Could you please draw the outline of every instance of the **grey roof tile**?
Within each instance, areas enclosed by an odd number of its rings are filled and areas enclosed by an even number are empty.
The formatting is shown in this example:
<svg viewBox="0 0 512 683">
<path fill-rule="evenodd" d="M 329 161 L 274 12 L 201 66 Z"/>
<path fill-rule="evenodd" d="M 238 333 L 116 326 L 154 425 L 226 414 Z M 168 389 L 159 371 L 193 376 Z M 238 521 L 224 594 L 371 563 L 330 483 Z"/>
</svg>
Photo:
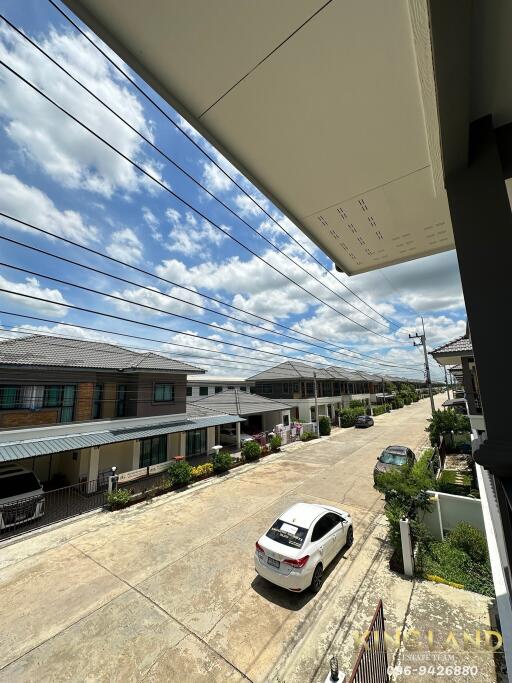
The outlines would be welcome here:
<svg viewBox="0 0 512 683">
<path fill-rule="evenodd" d="M 464 335 L 441 346 L 435 349 L 431 353 L 430 351 L 431 355 L 438 354 L 446 354 L 469 353 L 473 352 L 472 344 L 471 340 Z"/>
<path fill-rule="evenodd" d="M 152 352 L 140 353 L 107 343 L 70 338 L 62 339 L 41 335 L 33 335 L 26 337 L 8 340 L 0 342 L 0 366 L 35 366 L 62 367 L 115 370 L 164 371 L 173 371 L 193 374 L 206 372 L 200 368 L 181 361 L 177 361 L 160 354 Z"/>
<path fill-rule="evenodd" d="M 226 413 L 242 415 L 247 415 L 256 413 L 290 409 L 291 405 L 282 401 L 267 398 L 259 395 L 241 391 L 236 388 L 232 390 L 228 390 L 202 398 L 188 405 L 187 410 L 191 407 L 198 408 L 211 408 Z"/>
</svg>

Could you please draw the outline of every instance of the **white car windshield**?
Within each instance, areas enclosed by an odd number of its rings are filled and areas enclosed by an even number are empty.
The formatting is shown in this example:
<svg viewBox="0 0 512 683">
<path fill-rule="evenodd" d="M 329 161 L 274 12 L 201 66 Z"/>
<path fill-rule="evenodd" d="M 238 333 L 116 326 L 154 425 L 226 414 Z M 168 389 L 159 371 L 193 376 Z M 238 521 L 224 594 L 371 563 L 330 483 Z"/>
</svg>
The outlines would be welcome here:
<svg viewBox="0 0 512 683">
<path fill-rule="evenodd" d="M 36 493 L 40 488 L 39 482 L 32 472 L 25 472 L 11 476 L 0 477 L 0 499 L 28 493 L 32 492 Z"/>
<path fill-rule="evenodd" d="M 278 519 L 269 530 L 266 535 L 270 539 L 289 547 L 297 548 L 301 548 L 307 535 L 307 529 Z"/>
</svg>

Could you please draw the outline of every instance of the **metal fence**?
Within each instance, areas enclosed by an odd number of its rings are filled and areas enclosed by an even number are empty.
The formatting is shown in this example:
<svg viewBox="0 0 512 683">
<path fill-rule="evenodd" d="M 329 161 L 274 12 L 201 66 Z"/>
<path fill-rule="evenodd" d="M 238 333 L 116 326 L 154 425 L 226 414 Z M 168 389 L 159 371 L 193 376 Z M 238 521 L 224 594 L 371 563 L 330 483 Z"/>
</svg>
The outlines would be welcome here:
<svg viewBox="0 0 512 683">
<path fill-rule="evenodd" d="M 0 541 L 10 537 L 52 524 L 58 521 L 85 513 L 103 506 L 105 502 L 106 492 L 106 485 L 104 481 L 92 480 L 53 490 L 49 490 L 32 496 L 22 497 L 18 500 L 0 504 Z"/>
<path fill-rule="evenodd" d="M 388 664 L 385 637 L 385 623 L 382 600 L 380 599 L 359 652 L 357 658 L 354 668 L 350 677 L 347 683 L 388 683 L 389 679 L 388 670 Z"/>
</svg>

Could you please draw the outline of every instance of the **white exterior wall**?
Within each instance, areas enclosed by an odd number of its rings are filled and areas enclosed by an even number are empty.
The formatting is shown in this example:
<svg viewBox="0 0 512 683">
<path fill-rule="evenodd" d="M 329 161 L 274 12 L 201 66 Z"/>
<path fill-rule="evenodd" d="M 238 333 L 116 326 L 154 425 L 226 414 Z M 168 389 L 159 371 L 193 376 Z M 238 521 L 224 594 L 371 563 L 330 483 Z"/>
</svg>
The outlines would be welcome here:
<svg viewBox="0 0 512 683">
<path fill-rule="evenodd" d="M 243 391 L 242 387 L 245 387 L 245 392 L 250 393 L 250 387 L 254 383 L 243 383 L 239 382 L 225 383 L 222 382 L 214 383 L 205 382 L 201 384 L 189 383 L 186 386 L 192 389 L 192 395 L 187 397 L 188 400 L 193 400 L 201 398 L 206 398 L 206 396 L 215 395 L 215 386 L 222 386 L 222 391 L 225 391 L 231 388 L 241 389 Z M 200 387 L 206 387 L 208 388 L 208 394 L 200 395 Z"/>
<path fill-rule="evenodd" d="M 274 429 L 277 424 L 283 424 L 285 416 L 288 416 L 288 422 L 290 422 L 290 409 L 286 410 L 282 410 L 267 412 L 262 414 L 263 422 L 263 431 L 270 431 Z"/>
<path fill-rule="evenodd" d="M 328 415 L 328 410 L 327 406 L 331 404 L 332 415 L 334 418 L 336 410 L 348 405 L 350 398 L 349 396 L 343 395 L 344 396 L 325 397 L 318 398 L 319 415 Z M 309 398 L 307 399 L 294 399 L 290 401 L 293 405 L 297 407 L 299 411 L 299 420 L 306 422 L 311 422 L 311 408 L 315 408 L 315 402 L 314 398 Z"/>
<path fill-rule="evenodd" d="M 439 492 L 434 492 L 428 491 L 431 497 L 431 505 L 430 510 L 425 512 L 423 519 L 424 522 L 435 538 L 439 540 L 443 540 L 443 531 L 448 531 L 452 529 L 461 521 L 467 522 L 485 534 L 485 528 L 481 501 L 477 499 Z"/>
</svg>

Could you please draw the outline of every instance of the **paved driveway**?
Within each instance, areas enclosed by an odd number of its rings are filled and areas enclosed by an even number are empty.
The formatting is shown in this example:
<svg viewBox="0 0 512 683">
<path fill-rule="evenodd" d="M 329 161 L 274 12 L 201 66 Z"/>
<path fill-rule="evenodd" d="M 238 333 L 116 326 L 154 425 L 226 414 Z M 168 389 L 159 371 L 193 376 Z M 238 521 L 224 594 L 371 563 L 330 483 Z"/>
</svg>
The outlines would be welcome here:
<svg viewBox="0 0 512 683">
<path fill-rule="evenodd" d="M 347 591 L 348 605 L 352 592 L 365 583 L 377 558 L 382 555 L 382 539 L 374 539 L 374 531 L 382 521 L 382 500 L 371 484 L 376 455 L 389 443 L 404 443 L 415 449 L 424 444 L 429 404 L 427 400 L 376 419 L 376 427 L 366 430 L 344 430 L 321 442 L 291 445 L 284 453 L 183 494 L 171 494 L 121 512 L 96 514 L 5 547 L 0 551 L 0 681 L 168 681 L 279 680 L 275 672 L 294 656 L 296 646 L 314 636 L 316 649 L 322 653 L 324 633 L 317 633 L 320 614 L 327 615 L 340 592 Z M 355 521 L 355 545 L 339 556 L 328 571 L 323 589 L 317 596 L 288 594 L 256 577 L 253 566 L 253 544 L 282 510 L 299 500 L 331 503 L 348 509 Z M 305 680 L 325 679 L 325 669 L 316 671 L 314 660 Z M 350 587 L 342 579 L 351 571 Z"/>
</svg>

